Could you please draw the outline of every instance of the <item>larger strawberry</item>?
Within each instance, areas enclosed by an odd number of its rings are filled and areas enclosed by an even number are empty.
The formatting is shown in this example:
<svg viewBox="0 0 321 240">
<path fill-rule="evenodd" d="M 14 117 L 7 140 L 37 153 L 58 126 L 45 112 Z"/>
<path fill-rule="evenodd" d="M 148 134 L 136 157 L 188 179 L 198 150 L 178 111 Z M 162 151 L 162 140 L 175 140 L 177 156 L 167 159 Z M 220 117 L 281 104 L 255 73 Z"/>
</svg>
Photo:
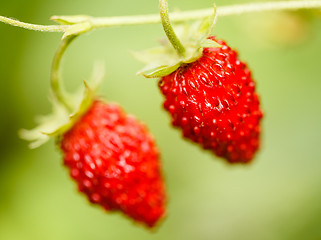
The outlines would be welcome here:
<svg viewBox="0 0 321 240">
<path fill-rule="evenodd" d="M 166 99 L 164 103 L 165 109 L 169 111 L 173 119 L 172 124 L 182 129 L 184 137 L 200 144 L 203 148 L 211 150 L 217 155 L 225 158 L 232 163 L 238 162 L 245 163 L 250 161 L 259 147 L 260 121 L 262 117 L 262 112 L 259 106 L 259 98 L 255 91 L 255 85 L 250 72 L 245 63 L 241 62 L 238 58 L 237 52 L 233 50 L 222 40 L 216 40 L 222 47 L 210 48 L 204 48 L 202 55 L 199 59 L 191 63 L 182 64 L 178 69 L 167 76 L 161 78 L 159 82 L 159 86 Z M 214 41 L 215 37 L 210 37 L 208 38 Z"/>
<path fill-rule="evenodd" d="M 136 56 L 148 65 L 139 72 L 148 78 L 160 78 L 159 86 L 165 98 L 164 107 L 171 113 L 173 125 L 182 129 L 184 137 L 189 139 L 214 152 L 218 156 L 223 157 L 233 164 L 237 162 L 244 163 L 250 162 L 259 147 L 260 121 L 262 117 L 262 113 L 259 107 L 259 99 L 255 91 L 255 84 L 246 65 L 238 59 L 237 52 L 233 50 L 222 40 L 215 41 L 215 37 L 211 36 L 215 24 L 216 12 L 216 7 L 214 6 L 213 16 L 195 22 L 189 26 L 183 25 L 177 27 L 178 36 L 171 25 L 168 12 L 168 5 L 166 0 L 160 0 L 160 15 L 165 33 L 169 41 L 163 41 L 162 46 L 142 52 Z"/>
<path fill-rule="evenodd" d="M 61 148 L 64 155 L 64 163 L 70 170 L 71 177 L 77 182 L 79 191 L 83 192 L 92 203 L 99 204 L 107 210 L 114 211 L 120 211 L 137 221 L 143 223 L 152 228 L 165 213 L 165 205 L 166 199 L 164 186 L 160 168 L 159 155 L 153 139 L 144 125 L 139 122 L 133 117 L 125 114 L 119 106 L 114 104 L 107 104 L 96 100 L 86 113 L 76 122 L 72 128 L 63 135 L 61 143 Z"/>
</svg>

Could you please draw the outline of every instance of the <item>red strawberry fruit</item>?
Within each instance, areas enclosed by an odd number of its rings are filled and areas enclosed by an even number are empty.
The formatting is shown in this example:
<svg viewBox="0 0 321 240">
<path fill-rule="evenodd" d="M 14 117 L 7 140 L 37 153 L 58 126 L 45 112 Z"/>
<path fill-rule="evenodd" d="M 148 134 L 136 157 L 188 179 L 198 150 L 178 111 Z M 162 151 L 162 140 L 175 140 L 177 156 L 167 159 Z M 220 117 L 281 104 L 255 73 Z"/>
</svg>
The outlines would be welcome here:
<svg viewBox="0 0 321 240">
<path fill-rule="evenodd" d="M 149 227 L 153 227 L 165 213 L 165 205 L 166 199 L 164 186 L 160 168 L 159 155 L 158 151 L 155 145 L 154 140 L 148 132 L 146 127 L 131 116 L 125 114 L 121 108 L 117 105 L 106 103 L 99 101 L 95 101 L 89 109 L 72 128 L 63 135 L 61 143 L 61 148 L 64 155 L 64 163 L 70 170 L 71 177 L 77 182 L 79 191 L 83 192 L 91 202 L 100 205 L 105 209 L 109 211 L 120 211 L 133 219 L 137 222 L 143 223 Z"/>
<path fill-rule="evenodd" d="M 185 137 L 201 145 L 204 149 L 208 149 L 212 151 L 218 156 L 226 158 L 230 163 L 246 163 L 250 161 L 259 147 L 260 121 L 262 117 L 262 112 L 259 106 L 259 98 L 255 91 L 255 85 L 250 72 L 245 63 L 241 62 L 238 58 L 237 52 L 233 50 L 222 40 L 215 40 L 215 36 L 208 39 L 214 40 L 223 47 L 213 48 L 204 48 L 201 57 L 197 60 L 191 63 L 182 64 L 177 70 L 166 76 L 162 77 L 159 82 L 159 86 L 166 99 L 164 103 L 165 109 L 169 111 L 172 117 L 172 121 L 173 125 L 182 129 Z"/>
</svg>

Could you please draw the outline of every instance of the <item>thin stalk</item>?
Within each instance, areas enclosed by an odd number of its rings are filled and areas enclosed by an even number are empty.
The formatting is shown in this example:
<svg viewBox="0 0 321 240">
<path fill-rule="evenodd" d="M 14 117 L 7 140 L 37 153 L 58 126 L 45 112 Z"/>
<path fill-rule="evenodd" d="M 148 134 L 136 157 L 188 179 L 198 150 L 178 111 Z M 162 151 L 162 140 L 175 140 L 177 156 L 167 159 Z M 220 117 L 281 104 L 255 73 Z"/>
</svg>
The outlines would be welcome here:
<svg viewBox="0 0 321 240">
<path fill-rule="evenodd" d="M 0 16 L 0 22 L 2 22 L 10 25 L 19 27 L 24 28 L 30 30 L 48 32 L 63 32 L 71 26 L 68 25 L 43 25 L 33 24 L 22 22 L 21 21 L 10 18 L 4 17 L 5 16 Z"/>
<path fill-rule="evenodd" d="M 161 20 L 163 28 L 167 36 L 167 37 L 179 56 L 182 57 L 184 57 L 186 51 L 184 47 L 180 41 L 175 33 L 171 24 L 170 21 L 168 13 L 168 0 L 159 0 L 159 4 Z"/>
<path fill-rule="evenodd" d="M 67 37 L 63 39 L 57 49 L 53 59 L 51 70 L 50 80 L 51 84 L 51 88 L 53 95 L 61 104 L 65 106 L 65 107 L 70 113 L 72 110 L 72 106 L 70 105 L 63 87 L 61 83 L 61 61 L 66 49 L 69 45 L 76 37 L 77 36 L 73 35 Z"/>
<path fill-rule="evenodd" d="M 227 6 L 217 7 L 217 16 L 219 17 L 259 12 L 270 11 L 295 10 L 304 9 L 314 9 L 321 8 L 321 0 L 302 0 L 300 1 L 291 1 L 269 2 L 250 3 Z M 161 23 L 161 19 L 159 14 L 150 14 L 146 15 L 123 16 L 113 17 L 89 17 L 93 29 L 98 28 L 105 28 L 115 26 L 124 26 Z M 0 21 L 12 25 L 31 30 L 50 32 L 64 32 L 72 25 L 39 25 L 26 23 L 6 17 L 0 16 Z M 207 8 L 198 10 L 169 13 L 171 22 L 181 22 L 191 20 L 201 19 L 213 15 L 213 8 Z"/>
</svg>

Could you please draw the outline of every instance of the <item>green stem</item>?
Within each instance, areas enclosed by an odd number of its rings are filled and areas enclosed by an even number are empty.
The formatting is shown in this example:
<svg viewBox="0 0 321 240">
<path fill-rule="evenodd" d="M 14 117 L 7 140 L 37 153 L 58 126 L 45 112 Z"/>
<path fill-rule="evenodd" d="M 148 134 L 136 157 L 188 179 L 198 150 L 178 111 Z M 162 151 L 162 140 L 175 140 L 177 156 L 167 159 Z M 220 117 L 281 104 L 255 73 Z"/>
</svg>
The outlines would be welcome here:
<svg viewBox="0 0 321 240">
<path fill-rule="evenodd" d="M 38 31 L 51 32 L 64 32 L 71 26 L 69 25 L 41 25 L 26 23 L 22 22 L 18 20 L 13 19 L 2 16 L 0 16 L 0 22 L 2 22 L 10 25 L 19 27 L 24 28 L 30 30 Z"/>
<path fill-rule="evenodd" d="M 159 0 L 159 4 L 161 20 L 163 28 L 167 36 L 167 37 L 179 56 L 184 58 L 186 50 L 178 38 L 174 31 L 169 19 L 168 10 L 168 0 Z"/>
<path fill-rule="evenodd" d="M 61 84 L 61 73 L 60 75 L 61 69 L 61 61 L 66 49 L 73 40 L 77 37 L 76 35 L 72 35 L 67 37 L 62 40 L 54 56 L 51 69 L 51 74 L 50 78 L 51 84 L 51 89 L 53 94 L 57 101 L 64 105 L 66 109 L 70 112 L 72 111 L 72 107 L 68 101 L 63 87 Z"/>
<path fill-rule="evenodd" d="M 302 0 L 300 1 L 291 1 L 269 2 L 263 2 L 217 7 L 217 16 L 221 17 L 224 16 L 238 15 L 248 13 L 271 11 L 287 10 L 312 9 L 321 8 L 321 0 Z M 121 26 L 149 24 L 161 23 L 160 15 L 156 14 L 149 14 L 147 15 L 126 16 L 112 17 L 89 17 L 93 29 L 98 28 L 105 28 L 115 26 Z M 0 16 L 0 21 L 11 25 L 20 27 L 31 30 L 50 32 L 66 32 L 71 25 L 38 25 L 21 22 L 13 19 Z M 170 13 L 171 21 L 174 22 L 181 22 L 189 20 L 203 19 L 204 18 L 213 15 L 213 8 L 207 8 L 207 9 Z"/>
</svg>

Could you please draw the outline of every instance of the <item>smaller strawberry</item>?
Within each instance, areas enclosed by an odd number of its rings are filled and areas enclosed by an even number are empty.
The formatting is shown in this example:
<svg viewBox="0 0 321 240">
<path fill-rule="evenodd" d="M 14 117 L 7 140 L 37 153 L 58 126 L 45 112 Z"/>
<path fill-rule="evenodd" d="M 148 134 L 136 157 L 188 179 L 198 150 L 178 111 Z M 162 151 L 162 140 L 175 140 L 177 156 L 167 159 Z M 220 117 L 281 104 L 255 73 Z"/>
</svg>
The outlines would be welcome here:
<svg viewBox="0 0 321 240">
<path fill-rule="evenodd" d="M 69 168 L 71 177 L 76 181 L 79 191 L 84 193 L 92 203 L 102 206 L 106 210 L 114 212 L 122 212 L 136 222 L 144 224 L 152 229 L 164 217 L 166 210 L 166 196 L 158 150 L 154 140 L 148 131 L 147 127 L 132 116 L 128 115 L 117 105 L 96 100 L 96 91 L 105 74 L 102 65 L 95 65 L 92 80 L 84 82 L 84 91 L 77 91 L 73 94 L 67 93 L 60 88 L 52 89 L 53 94 L 51 100 L 53 109 L 51 113 L 40 118 L 37 126 L 31 130 L 21 129 L 20 134 L 21 138 L 30 141 L 30 148 L 39 147 L 51 138 L 56 138 L 63 154 L 65 166 Z"/>
<path fill-rule="evenodd" d="M 145 126 L 132 116 L 125 114 L 121 108 L 117 105 L 96 100 L 84 115 L 62 136 L 61 147 L 64 157 L 64 163 L 70 170 L 71 177 L 77 182 L 79 191 L 83 192 L 93 204 L 97 204 L 109 211 L 120 211 L 133 219 L 137 222 L 143 223 L 149 227 L 153 227 L 165 214 L 165 204 L 166 200 L 164 184 L 160 168 L 159 154 L 154 141 Z"/>
</svg>

